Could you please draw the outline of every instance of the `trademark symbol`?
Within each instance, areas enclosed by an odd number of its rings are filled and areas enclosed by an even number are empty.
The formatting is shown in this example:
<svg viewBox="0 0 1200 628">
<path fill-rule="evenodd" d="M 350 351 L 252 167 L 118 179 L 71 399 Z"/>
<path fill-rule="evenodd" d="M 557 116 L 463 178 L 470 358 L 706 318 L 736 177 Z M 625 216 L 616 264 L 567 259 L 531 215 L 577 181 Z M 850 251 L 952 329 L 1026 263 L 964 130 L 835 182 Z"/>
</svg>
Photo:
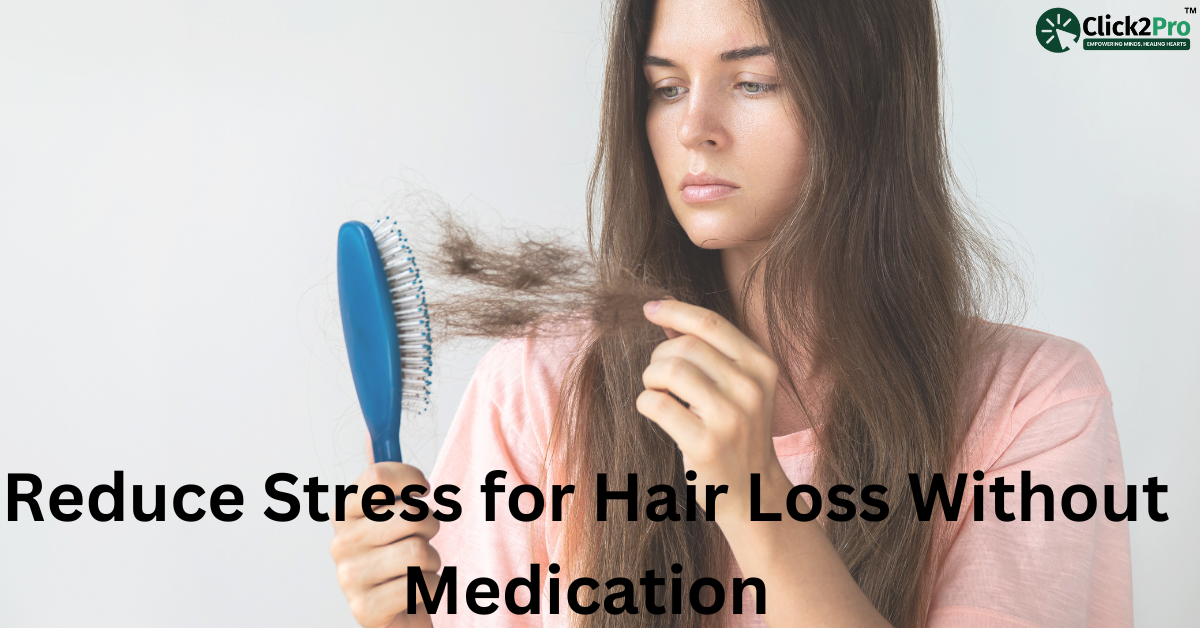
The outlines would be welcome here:
<svg viewBox="0 0 1200 628">
<path fill-rule="evenodd" d="M 1197 10 L 1196 7 L 1185 7 L 1184 9 L 1186 14 L 1196 14 Z"/>
</svg>

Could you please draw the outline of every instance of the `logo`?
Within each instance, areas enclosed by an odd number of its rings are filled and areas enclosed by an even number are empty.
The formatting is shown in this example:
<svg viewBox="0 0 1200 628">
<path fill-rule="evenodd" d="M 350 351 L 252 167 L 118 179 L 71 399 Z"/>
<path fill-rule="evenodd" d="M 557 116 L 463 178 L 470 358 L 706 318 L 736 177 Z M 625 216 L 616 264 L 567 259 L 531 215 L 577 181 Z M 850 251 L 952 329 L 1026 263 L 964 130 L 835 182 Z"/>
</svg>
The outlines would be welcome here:
<svg viewBox="0 0 1200 628">
<path fill-rule="evenodd" d="M 1060 53 L 1075 49 L 1088 50 L 1190 50 L 1190 23 L 1185 20 L 1172 20 L 1162 17 L 1150 17 L 1116 16 L 1108 14 L 1089 16 L 1081 20 L 1072 12 L 1064 8 L 1055 8 L 1044 12 L 1038 18 L 1035 29 L 1039 44 L 1046 50 L 1053 53 Z M 1184 13 L 1188 15 L 1197 13 L 1195 7 L 1184 7 Z"/>
<path fill-rule="evenodd" d="M 1044 49 L 1056 53 L 1064 52 L 1073 47 L 1077 47 L 1081 31 L 1081 26 L 1079 21 L 1071 11 L 1061 8 L 1054 8 L 1043 13 L 1038 20 L 1037 25 L 1038 40 Z"/>
</svg>

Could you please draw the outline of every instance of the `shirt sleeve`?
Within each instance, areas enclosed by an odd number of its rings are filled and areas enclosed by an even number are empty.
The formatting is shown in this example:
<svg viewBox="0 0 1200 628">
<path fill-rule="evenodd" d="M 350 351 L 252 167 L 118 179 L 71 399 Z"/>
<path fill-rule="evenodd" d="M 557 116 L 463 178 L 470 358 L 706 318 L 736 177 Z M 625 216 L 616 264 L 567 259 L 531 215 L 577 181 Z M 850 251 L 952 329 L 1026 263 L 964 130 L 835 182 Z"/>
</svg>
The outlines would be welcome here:
<svg viewBox="0 0 1200 628">
<path fill-rule="evenodd" d="M 550 421 L 555 405 L 550 372 L 538 364 L 529 339 L 504 340 L 485 355 L 468 386 L 431 475 L 433 486 L 451 484 L 461 488 L 456 498 L 463 510 L 458 520 L 443 523 L 431 543 L 437 549 L 443 564 L 442 575 L 450 565 L 457 569 L 457 609 L 453 615 L 448 612 L 447 600 L 443 600 L 433 622 L 438 627 L 504 626 L 509 627 L 541 626 L 545 608 L 541 614 L 511 614 L 505 606 L 505 587 L 513 578 L 530 578 L 531 564 L 540 564 L 541 579 L 545 585 L 548 554 L 545 539 L 545 514 L 531 522 L 518 521 L 509 513 L 509 500 L 516 487 L 524 484 L 540 486 L 548 513 L 550 494 L 545 488 L 544 458 Z M 479 615 L 466 606 L 467 589 L 475 578 L 489 578 L 497 583 L 498 598 L 480 600 L 481 605 L 497 604 L 495 612 Z M 506 489 L 495 496 L 494 521 L 486 521 L 484 493 L 480 489 L 490 471 L 504 471 L 507 476 L 496 481 Z M 517 502 L 524 513 L 532 511 L 534 497 L 526 492 Z M 530 601 L 527 588 L 516 588 L 515 602 L 523 605 Z"/>
<path fill-rule="evenodd" d="M 968 472 L 967 492 L 933 591 L 927 625 L 932 628 L 973 627 L 1103 628 L 1132 626 L 1132 593 L 1128 522 L 1112 522 L 1106 514 L 1106 484 L 1113 487 L 1115 513 L 1126 512 L 1125 481 L 1111 398 L 1096 362 L 1083 346 L 1051 336 L 1016 378 L 1018 393 L 1004 412 L 1005 419 L 993 421 L 998 436 L 990 453 L 974 460 Z M 1072 485 L 1086 485 L 1095 496 L 1094 513 L 1084 521 L 1073 521 L 1064 514 L 1062 496 Z M 1047 521 L 1045 496 L 1030 492 L 1029 521 L 1023 521 L 1022 472 L 1029 472 L 1030 486 L 1045 485 L 1053 491 L 1052 521 Z M 1007 522 L 998 517 L 994 494 L 987 490 L 1000 477 L 1015 490 L 1004 495 L 1004 510 L 1016 518 Z M 977 484 L 984 484 L 983 519 L 975 522 L 971 490 Z M 1078 492 L 1071 499 L 1073 513 L 1087 511 L 1087 496 Z M 984 471 L 984 479 L 976 484 L 969 475 L 976 469 Z"/>
</svg>

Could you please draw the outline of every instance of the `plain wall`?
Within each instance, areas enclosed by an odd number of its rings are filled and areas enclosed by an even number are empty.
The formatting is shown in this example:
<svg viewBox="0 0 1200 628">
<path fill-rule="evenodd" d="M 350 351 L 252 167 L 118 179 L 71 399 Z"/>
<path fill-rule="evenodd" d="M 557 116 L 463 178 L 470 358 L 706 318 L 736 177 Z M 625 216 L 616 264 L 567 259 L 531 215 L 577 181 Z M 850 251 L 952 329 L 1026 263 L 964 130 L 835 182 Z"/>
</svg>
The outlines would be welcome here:
<svg viewBox="0 0 1200 628">
<path fill-rule="evenodd" d="M 277 2 L 0 2 L 0 472 L 39 474 L 45 489 L 67 482 L 88 489 L 124 471 L 128 501 L 132 484 L 240 486 L 247 499 L 241 521 L 64 522 L 0 521 L 0 626 L 353 626 L 327 551 L 332 525 L 303 519 L 279 524 L 265 518 L 264 480 L 275 471 L 347 484 L 362 470 L 364 433 L 342 349 L 333 270 L 336 229 L 345 219 L 374 219 L 397 191 L 419 186 L 482 215 L 580 232 L 584 189 L 594 144 L 605 50 L 599 2 Z M 1129 483 L 1156 476 L 1172 488 L 1163 501 L 1171 520 L 1132 524 L 1136 620 L 1147 627 L 1191 624 L 1186 602 L 1200 587 L 1197 571 L 1200 463 L 1190 454 L 1200 434 L 1200 331 L 1200 207 L 1196 193 L 1200 120 L 1200 52 L 1046 52 L 1033 41 L 1034 22 L 1048 3 L 960 1 L 943 5 L 950 133 L 956 166 L 973 200 L 1027 251 L 1036 302 L 1025 324 L 1082 342 L 1097 356 L 1113 394 Z M 465 346 L 440 352 L 434 413 L 405 429 L 407 458 L 429 471 L 463 387 L 483 347 Z M 1181 4 L 1118 2 L 1103 11 L 1183 19 Z"/>
</svg>

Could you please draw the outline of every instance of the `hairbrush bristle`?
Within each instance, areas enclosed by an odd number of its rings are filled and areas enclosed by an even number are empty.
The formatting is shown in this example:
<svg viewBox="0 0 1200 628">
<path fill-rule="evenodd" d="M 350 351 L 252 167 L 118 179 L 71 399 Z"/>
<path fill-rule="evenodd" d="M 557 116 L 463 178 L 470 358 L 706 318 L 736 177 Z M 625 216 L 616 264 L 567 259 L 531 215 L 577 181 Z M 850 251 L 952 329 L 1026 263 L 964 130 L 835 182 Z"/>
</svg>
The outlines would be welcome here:
<svg viewBox="0 0 1200 628">
<path fill-rule="evenodd" d="M 394 220 L 387 217 L 374 223 L 372 230 L 388 280 L 397 327 L 401 360 L 403 407 L 420 413 L 428 408 L 432 373 L 432 337 L 424 285 L 411 248 Z"/>
</svg>

